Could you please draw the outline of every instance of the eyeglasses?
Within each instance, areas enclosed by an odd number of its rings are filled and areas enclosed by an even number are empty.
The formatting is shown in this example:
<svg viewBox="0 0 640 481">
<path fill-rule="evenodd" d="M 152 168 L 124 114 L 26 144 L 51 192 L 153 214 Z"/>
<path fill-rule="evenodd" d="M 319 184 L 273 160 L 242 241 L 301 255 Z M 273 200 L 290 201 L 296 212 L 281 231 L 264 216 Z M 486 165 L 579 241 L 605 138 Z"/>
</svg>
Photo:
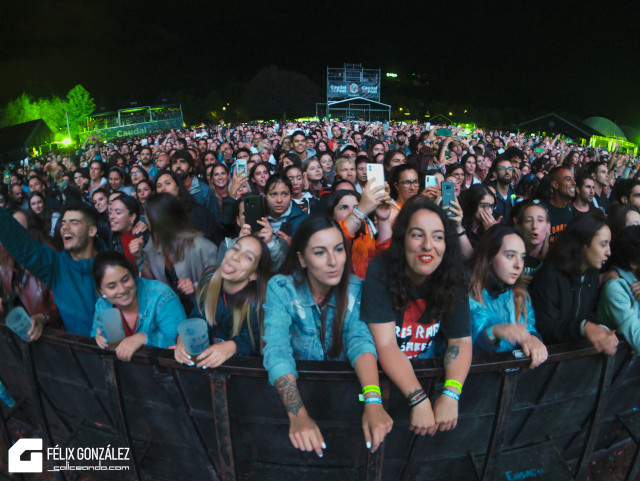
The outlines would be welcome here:
<svg viewBox="0 0 640 481">
<path fill-rule="evenodd" d="M 491 203 L 480 203 L 479 206 L 480 209 L 489 210 L 493 210 L 493 209 L 495 206 L 495 204 Z"/>
<path fill-rule="evenodd" d="M 408 188 L 413 185 L 418 186 L 419 186 L 419 180 L 417 179 L 415 180 L 408 180 L 400 181 L 399 183 L 403 185 L 406 188 Z"/>
<path fill-rule="evenodd" d="M 506 167 L 502 166 L 504 167 L 498 167 L 497 170 L 501 172 L 509 171 L 513 171 L 515 169 L 512 167 Z"/>
</svg>

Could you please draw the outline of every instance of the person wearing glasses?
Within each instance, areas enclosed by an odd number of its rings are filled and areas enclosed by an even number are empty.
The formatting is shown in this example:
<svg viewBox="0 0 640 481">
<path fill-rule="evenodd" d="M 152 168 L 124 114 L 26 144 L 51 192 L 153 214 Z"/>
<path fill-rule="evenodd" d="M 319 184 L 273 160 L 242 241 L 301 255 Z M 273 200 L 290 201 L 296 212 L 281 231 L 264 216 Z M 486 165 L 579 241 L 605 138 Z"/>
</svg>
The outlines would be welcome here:
<svg viewBox="0 0 640 481">
<path fill-rule="evenodd" d="M 390 182 L 392 200 L 391 205 L 391 213 L 390 222 L 392 226 L 395 219 L 406 201 L 419 193 L 420 189 L 420 183 L 418 173 L 415 168 L 407 164 L 403 164 L 393 168 L 390 175 L 391 183 Z"/>
<path fill-rule="evenodd" d="M 498 156 L 493 164 L 493 168 L 496 174 L 496 179 L 492 186 L 495 190 L 496 200 L 495 208 L 493 214 L 496 219 L 501 219 L 501 223 L 508 225 L 512 223 L 510 213 L 512 208 L 515 204 L 517 199 L 517 195 L 512 185 L 514 174 L 514 169 L 510 160 L 503 156 Z"/>
</svg>

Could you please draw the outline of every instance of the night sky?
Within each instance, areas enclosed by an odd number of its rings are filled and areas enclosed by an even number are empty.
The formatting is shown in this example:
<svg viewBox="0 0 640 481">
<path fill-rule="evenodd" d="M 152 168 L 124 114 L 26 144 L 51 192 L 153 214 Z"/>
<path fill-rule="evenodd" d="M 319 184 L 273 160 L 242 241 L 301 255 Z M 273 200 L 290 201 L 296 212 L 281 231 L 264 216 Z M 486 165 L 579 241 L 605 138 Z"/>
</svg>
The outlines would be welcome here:
<svg viewBox="0 0 640 481">
<path fill-rule="evenodd" d="M 148 102 L 181 89 L 202 96 L 213 88 L 223 93 L 252 78 L 261 68 L 270 65 L 303 73 L 317 83 L 324 95 L 326 66 L 341 67 L 345 61 L 406 76 L 416 71 L 429 81 L 432 98 L 477 105 L 568 112 L 580 117 L 599 115 L 640 128 L 640 96 L 637 73 L 640 54 L 640 8 L 636 2 L 514 2 L 467 6 L 465 2 L 328 2 L 202 1 L 180 2 L 51 0 L 3 3 L 0 37 L 0 104 L 18 95 L 26 88 L 46 91 L 48 85 L 61 97 L 78 82 L 84 85 L 100 105 L 123 106 L 133 97 Z"/>
</svg>

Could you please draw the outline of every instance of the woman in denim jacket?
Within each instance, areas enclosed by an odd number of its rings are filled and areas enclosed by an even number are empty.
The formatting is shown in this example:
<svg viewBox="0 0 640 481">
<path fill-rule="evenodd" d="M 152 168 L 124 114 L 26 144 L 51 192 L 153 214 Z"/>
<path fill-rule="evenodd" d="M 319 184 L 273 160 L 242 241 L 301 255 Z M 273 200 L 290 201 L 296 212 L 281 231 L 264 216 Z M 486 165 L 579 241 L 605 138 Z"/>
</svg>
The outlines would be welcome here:
<svg viewBox="0 0 640 481">
<path fill-rule="evenodd" d="M 517 231 L 510 227 L 497 223 L 486 231 L 476 248 L 472 262 L 469 300 L 471 315 L 474 352 L 506 352 L 520 347 L 526 356 L 531 356 L 531 368 L 535 368 L 547 359 L 547 350 L 535 328 L 535 317 L 532 305 L 524 284 L 524 268 L 526 256 L 525 238 Z"/>
<path fill-rule="evenodd" d="M 96 304 L 91 336 L 95 336 L 96 343 L 105 350 L 109 345 L 98 327 L 98 313 L 109 308 L 117 308 L 120 312 L 123 327 L 126 337 L 117 346 L 115 352 L 120 360 L 129 361 L 134 353 L 145 344 L 156 347 L 167 348 L 175 344 L 178 326 L 186 317 L 179 299 L 169 287 L 158 281 L 139 278 L 132 264 L 120 253 L 113 251 L 103 251 L 96 256 L 93 266 L 93 275 L 98 293 L 101 297 Z"/>
<path fill-rule="evenodd" d="M 326 447 L 319 429 L 304 407 L 296 383 L 296 360 L 350 360 L 362 385 L 365 405 L 362 423 L 367 447 L 375 451 L 391 428 L 392 420 L 382 408 L 375 347 L 366 325 L 360 319 L 361 280 L 348 274 L 345 240 L 339 225 L 328 216 L 311 216 L 301 223 L 295 235 L 280 275 L 275 276 L 268 284 L 265 306 L 264 365 L 269 374 L 269 382 L 273 384 L 282 398 L 290 420 L 290 439 L 295 448 L 305 451 L 314 451 L 321 458 Z"/>
</svg>

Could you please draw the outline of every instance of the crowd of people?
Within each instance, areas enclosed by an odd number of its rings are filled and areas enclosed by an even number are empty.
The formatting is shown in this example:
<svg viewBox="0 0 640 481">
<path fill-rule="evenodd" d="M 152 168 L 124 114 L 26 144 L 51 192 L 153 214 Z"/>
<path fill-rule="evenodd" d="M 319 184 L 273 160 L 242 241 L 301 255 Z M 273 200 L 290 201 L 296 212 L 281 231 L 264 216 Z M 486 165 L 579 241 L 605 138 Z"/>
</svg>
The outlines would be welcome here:
<svg viewBox="0 0 640 481">
<path fill-rule="evenodd" d="M 473 354 L 522 350 L 533 369 L 546 361 L 548 344 L 588 339 L 598 351 L 613 356 L 621 337 L 640 353 L 640 164 L 633 154 L 588 147 L 541 135 L 402 123 L 354 122 L 286 122 L 205 126 L 104 143 L 89 139 L 75 154 L 48 153 L 6 173 L 0 196 L 0 261 L 6 310 L 22 302 L 32 317 L 31 339 L 37 340 L 46 324 L 95 338 L 96 344 L 126 362 L 144 345 L 173 349 L 176 361 L 202 369 L 218 367 L 233 356 L 262 356 L 270 381 L 281 396 L 290 420 L 290 440 L 296 448 L 322 455 L 326 445 L 297 388 L 296 360 L 349 360 L 362 386 L 363 427 L 366 446 L 375 452 L 393 425 L 382 405 L 377 363 L 405 396 L 411 409 L 410 429 L 421 435 L 456 428 L 458 405 Z M 431 400 L 414 373 L 410 358 L 444 358 L 445 388 Z M 199 356 L 190 356 L 178 334 L 178 325 L 188 317 L 207 320 L 211 345 Z M 118 308 L 126 338 L 111 346 L 97 323 L 100 311 Z M 369 164 L 381 164 L 379 180 L 369 174 Z M 451 188 L 454 199 L 442 194 Z M 39 302 L 27 298 L 32 291 Z"/>
</svg>

